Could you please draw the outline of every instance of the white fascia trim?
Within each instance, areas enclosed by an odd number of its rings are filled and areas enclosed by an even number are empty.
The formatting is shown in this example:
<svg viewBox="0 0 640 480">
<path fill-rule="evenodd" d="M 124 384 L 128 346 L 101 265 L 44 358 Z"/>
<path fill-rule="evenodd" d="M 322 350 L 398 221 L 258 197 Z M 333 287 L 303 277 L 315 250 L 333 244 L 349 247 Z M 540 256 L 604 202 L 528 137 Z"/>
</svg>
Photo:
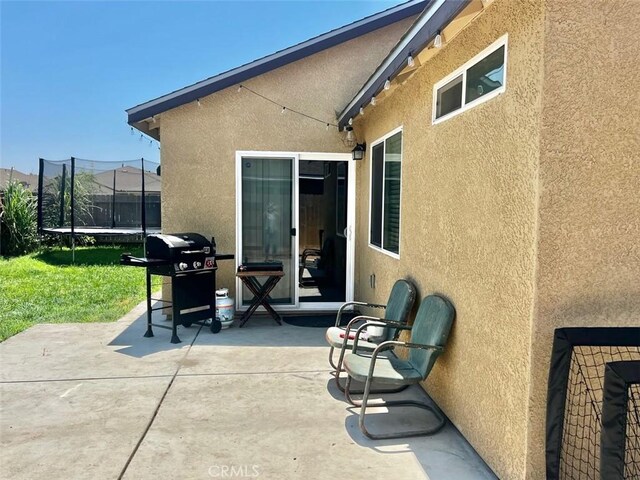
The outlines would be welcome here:
<svg viewBox="0 0 640 480">
<path fill-rule="evenodd" d="M 271 62 L 285 56 L 331 37 L 337 36 L 354 29 L 375 21 L 382 17 L 388 16 L 406 9 L 412 6 L 412 2 L 407 2 L 402 4 L 370 16 L 366 18 L 325 33 L 291 47 L 286 48 L 278 52 L 274 53 L 206 79 L 193 84 L 126 110 L 127 114 L 131 115 L 137 112 L 178 97 L 212 83 L 216 83 L 229 77 L 234 76 L 247 70 L 252 69 L 263 64 Z"/>
<path fill-rule="evenodd" d="M 393 61 L 397 56 L 408 44 L 412 40 L 416 33 L 422 29 L 425 25 L 445 2 L 447 0 L 436 0 L 422 15 L 422 17 L 415 23 L 401 40 L 393 49 L 383 62 L 347 106 L 343 110 L 338 119 L 339 123 L 343 121 L 346 113 L 352 109 L 355 105 L 360 103 L 364 94 L 372 85 L 378 81 L 381 74 Z"/>
</svg>

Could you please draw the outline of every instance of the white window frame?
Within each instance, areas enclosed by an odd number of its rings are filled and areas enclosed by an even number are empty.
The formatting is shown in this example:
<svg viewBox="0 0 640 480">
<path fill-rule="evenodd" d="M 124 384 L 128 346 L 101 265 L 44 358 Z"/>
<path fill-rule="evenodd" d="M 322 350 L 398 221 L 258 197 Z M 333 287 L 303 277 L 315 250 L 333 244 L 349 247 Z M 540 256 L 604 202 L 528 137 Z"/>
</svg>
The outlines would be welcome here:
<svg viewBox="0 0 640 480">
<path fill-rule="evenodd" d="M 433 88 L 432 109 L 432 124 L 434 125 L 445 121 L 495 97 L 505 92 L 507 81 L 508 39 L 508 34 L 505 34 L 493 43 L 453 72 L 435 84 Z M 504 67 L 503 82 L 502 86 L 468 103 L 465 103 L 466 99 L 467 70 L 474 65 L 499 49 L 504 46 Z M 438 118 L 436 118 L 437 108 L 437 96 L 438 90 L 462 74 L 462 100 L 460 108 Z"/>
<path fill-rule="evenodd" d="M 383 171 L 382 194 L 382 201 L 384 206 L 385 171 L 384 166 L 386 150 L 385 141 L 390 137 L 398 133 L 402 133 L 401 140 L 401 163 L 404 156 L 404 137 L 403 126 L 399 126 L 371 143 L 369 150 L 370 167 L 369 172 L 369 206 L 368 239 L 368 246 L 372 249 L 396 259 L 400 259 L 400 240 L 398 247 L 398 254 L 392 252 L 371 243 L 371 226 L 372 208 L 373 200 L 372 196 L 373 156 L 373 148 L 382 143 L 383 145 Z M 400 190 L 399 239 L 401 238 L 402 218 L 402 167 L 401 167 Z M 382 212 L 381 233 L 381 242 L 384 246 L 384 211 Z"/>
</svg>

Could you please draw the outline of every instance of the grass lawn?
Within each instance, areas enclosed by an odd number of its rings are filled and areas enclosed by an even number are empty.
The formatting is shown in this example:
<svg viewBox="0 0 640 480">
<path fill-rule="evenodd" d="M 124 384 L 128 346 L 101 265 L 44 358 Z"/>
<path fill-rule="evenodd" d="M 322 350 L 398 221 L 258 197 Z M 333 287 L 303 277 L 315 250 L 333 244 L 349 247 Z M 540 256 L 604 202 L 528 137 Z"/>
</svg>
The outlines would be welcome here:
<svg viewBox="0 0 640 480">
<path fill-rule="evenodd" d="M 142 248 L 131 246 L 118 247 L 99 247 L 77 248 L 75 254 L 75 264 L 71 263 L 71 251 L 67 249 L 57 250 L 8 259 L 0 258 L 0 341 L 18 333 L 37 323 L 90 322 L 110 322 L 118 319 L 146 298 L 144 269 L 119 266 L 120 255 L 126 251 L 138 256 L 142 255 Z M 154 277 L 154 289 L 159 287 L 161 279 Z"/>
</svg>

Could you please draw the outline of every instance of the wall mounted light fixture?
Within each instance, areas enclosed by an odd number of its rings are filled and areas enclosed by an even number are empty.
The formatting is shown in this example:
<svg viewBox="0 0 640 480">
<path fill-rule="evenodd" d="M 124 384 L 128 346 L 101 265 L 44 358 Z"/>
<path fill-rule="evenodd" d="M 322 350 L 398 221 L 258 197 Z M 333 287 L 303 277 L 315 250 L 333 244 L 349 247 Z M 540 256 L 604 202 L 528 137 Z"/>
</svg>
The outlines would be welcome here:
<svg viewBox="0 0 640 480">
<path fill-rule="evenodd" d="M 366 151 L 366 143 L 361 143 L 356 144 L 352 151 L 352 159 L 358 161 L 363 159 Z"/>
</svg>

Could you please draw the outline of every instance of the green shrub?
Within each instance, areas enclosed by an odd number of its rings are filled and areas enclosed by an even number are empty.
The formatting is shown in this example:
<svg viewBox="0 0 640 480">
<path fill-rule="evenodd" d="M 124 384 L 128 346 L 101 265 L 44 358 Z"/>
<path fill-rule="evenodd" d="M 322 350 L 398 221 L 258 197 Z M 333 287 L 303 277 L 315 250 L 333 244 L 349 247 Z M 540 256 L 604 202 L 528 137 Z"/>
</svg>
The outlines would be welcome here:
<svg viewBox="0 0 640 480">
<path fill-rule="evenodd" d="M 71 218 L 71 174 L 67 171 L 64 175 L 60 174 L 48 180 L 44 187 L 42 202 L 43 225 L 51 227 L 56 226 L 70 226 Z M 93 174 L 86 172 L 77 172 L 74 177 L 74 189 L 73 198 L 76 223 L 79 218 L 92 221 L 92 208 L 94 208 L 92 201 L 96 182 Z M 46 248 L 55 246 L 66 247 L 72 247 L 71 235 L 42 235 L 42 245 Z M 75 246 L 92 246 L 96 240 L 92 237 L 75 235 Z M 64 220 L 61 224 L 61 215 Z"/>
<path fill-rule="evenodd" d="M 0 254 L 8 256 L 17 256 L 33 251 L 37 245 L 37 209 L 36 200 L 32 193 L 16 180 L 9 182 L 6 187 L 3 198 L 0 202 Z"/>
</svg>

